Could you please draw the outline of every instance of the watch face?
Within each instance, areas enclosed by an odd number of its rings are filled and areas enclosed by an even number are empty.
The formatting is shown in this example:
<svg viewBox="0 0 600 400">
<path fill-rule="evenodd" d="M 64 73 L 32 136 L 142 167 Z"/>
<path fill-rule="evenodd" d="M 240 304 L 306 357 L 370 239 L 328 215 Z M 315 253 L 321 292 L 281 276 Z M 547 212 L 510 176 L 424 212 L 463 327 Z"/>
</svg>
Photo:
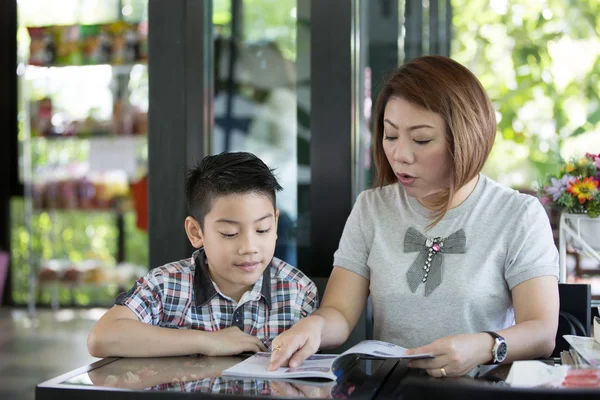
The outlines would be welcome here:
<svg viewBox="0 0 600 400">
<path fill-rule="evenodd" d="M 505 341 L 501 341 L 497 346 L 496 351 L 496 362 L 503 362 L 507 355 L 507 345 Z"/>
</svg>

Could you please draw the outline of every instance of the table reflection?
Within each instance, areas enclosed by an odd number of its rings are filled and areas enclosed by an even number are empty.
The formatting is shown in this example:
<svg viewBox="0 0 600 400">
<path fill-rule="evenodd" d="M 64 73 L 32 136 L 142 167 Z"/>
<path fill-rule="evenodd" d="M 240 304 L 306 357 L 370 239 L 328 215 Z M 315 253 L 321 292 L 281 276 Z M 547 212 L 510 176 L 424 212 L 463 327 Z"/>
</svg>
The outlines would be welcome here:
<svg viewBox="0 0 600 400">
<path fill-rule="evenodd" d="M 367 376 L 358 365 L 343 371 L 337 381 L 321 380 L 277 380 L 222 377 L 222 371 L 242 361 L 245 356 L 227 357 L 212 357 L 198 356 L 196 357 L 135 358 L 114 359 L 106 364 L 71 378 L 62 384 L 114 388 L 128 390 L 196 392 L 233 395 L 314 398 L 348 398 Z"/>
</svg>

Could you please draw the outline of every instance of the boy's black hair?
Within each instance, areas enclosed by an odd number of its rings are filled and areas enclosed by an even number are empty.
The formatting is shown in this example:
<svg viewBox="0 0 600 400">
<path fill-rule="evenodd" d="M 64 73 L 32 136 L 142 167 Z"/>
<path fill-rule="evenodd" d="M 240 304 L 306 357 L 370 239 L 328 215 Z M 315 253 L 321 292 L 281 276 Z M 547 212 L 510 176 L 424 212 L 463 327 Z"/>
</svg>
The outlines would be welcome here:
<svg viewBox="0 0 600 400">
<path fill-rule="evenodd" d="M 209 213 L 213 202 L 217 198 L 232 194 L 257 193 L 267 195 L 271 200 L 275 208 L 276 202 L 276 191 L 282 190 L 272 170 L 260 159 L 252 153 L 244 152 L 225 152 L 217 155 L 207 156 L 199 163 L 188 170 L 185 183 L 185 193 L 187 206 L 191 216 L 196 219 L 202 228 L 205 216 Z"/>
</svg>

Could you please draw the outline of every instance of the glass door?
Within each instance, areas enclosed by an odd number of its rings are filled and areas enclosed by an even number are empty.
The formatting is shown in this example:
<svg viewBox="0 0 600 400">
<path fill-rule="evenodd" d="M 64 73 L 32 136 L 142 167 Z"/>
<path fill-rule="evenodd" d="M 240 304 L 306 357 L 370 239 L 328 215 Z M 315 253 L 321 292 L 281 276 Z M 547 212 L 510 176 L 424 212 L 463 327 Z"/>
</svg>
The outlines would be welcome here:
<svg viewBox="0 0 600 400">
<path fill-rule="evenodd" d="M 157 0 L 149 3 L 150 30 L 162 33 L 149 36 L 150 54 L 161 54 L 161 58 L 151 58 L 149 65 L 150 87 L 149 137 L 150 265 L 156 266 L 189 256 L 192 250 L 182 228 L 187 212 L 183 198 L 184 166 L 191 165 L 205 156 L 225 151 L 252 151 L 274 169 L 284 189 L 277 199 L 281 214 L 276 255 L 295 265 L 311 277 L 328 277 L 332 268 L 333 255 L 362 180 L 357 179 L 364 161 L 363 65 L 361 60 L 360 7 L 365 1 L 273 0 L 215 0 L 208 2 L 173 2 Z"/>
<path fill-rule="evenodd" d="M 275 256 L 297 266 L 298 247 L 308 247 L 308 222 L 310 177 L 309 153 L 310 137 L 310 35 L 308 2 L 292 0 L 258 0 L 248 1 L 214 0 L 213 5 L 215 86 L 214 91 L 214 128 L 211 153 L 216 154 L 225 151 L 246 151 L 254 153 L 274 170 L 283 189 L 277 196 L 277 206 L 280 211 L 278 238 Z"/>
</svg>

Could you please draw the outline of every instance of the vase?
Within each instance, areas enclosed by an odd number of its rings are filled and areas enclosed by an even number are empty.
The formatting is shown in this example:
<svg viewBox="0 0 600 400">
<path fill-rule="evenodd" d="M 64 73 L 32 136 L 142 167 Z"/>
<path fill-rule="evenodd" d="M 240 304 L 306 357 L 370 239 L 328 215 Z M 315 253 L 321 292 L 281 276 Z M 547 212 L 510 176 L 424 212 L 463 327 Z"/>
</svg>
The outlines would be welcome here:
<svg viewBox="0 0 600 400">
<path fill-rule="evenodd" d="M 572 229 L 574 234 L 578 234 L 580 238 L 596 252 L 600 252 L 600 217 L 591 218 L 584 214 L 565 214 L 564 216 L 566 224 Z M 578 251 L 583 251 L 584 247 L 574 235 L 569 235 L 569 242 L 574 249 Z"/>
</svg>

